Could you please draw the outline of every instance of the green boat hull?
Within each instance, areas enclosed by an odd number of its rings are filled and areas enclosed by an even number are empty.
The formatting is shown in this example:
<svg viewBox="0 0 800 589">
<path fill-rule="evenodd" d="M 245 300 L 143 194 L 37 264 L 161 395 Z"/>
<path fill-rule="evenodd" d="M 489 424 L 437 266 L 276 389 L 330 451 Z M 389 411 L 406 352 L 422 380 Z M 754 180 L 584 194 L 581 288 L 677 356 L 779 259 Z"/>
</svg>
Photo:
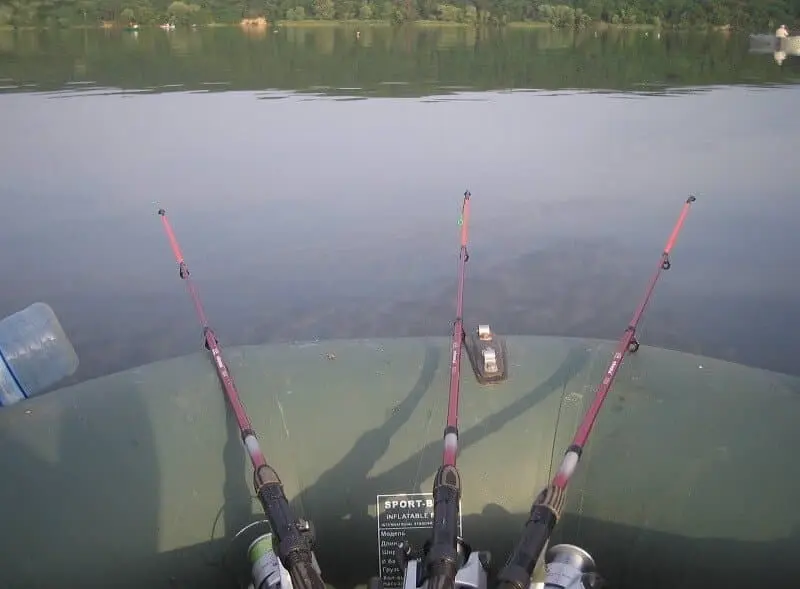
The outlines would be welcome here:
<svg viewBox="0 0 800 589">
<path fill-rule="evenodd" d="M 236 531 L 261 516 L 251 488 L 252 475 L 208 355 L 196 353 L 85 382 L 1 410 L 0 561 L 4 588 L 49 588 L 54 582 L 67 587 L 205 588 L 234 586 L 226 550 Z M 796 509 L 800 470 L 794 449 L 800 441 L 800 379 L 691 355 L 645 347 L 625 361 L 570 489 L 567 509 L 553 541 L 577 543 L 594 555 L 601 572 L 618 588 L 675 588 L 776 586 L 790 577 L 793 556 L 800 553 L 800 514 Z M 227 349 L 227 358 L 266 454 L 280 473 L 295 510 L 316 523 L 319 559 L 326 581 L 338 589 L 360 586 L 378 571 L 377 495 L 429 491 L 441 456 L 449 371 L 449 338 L 319 342 L 313 345 L 253 346 Z M 613 354 L 614 343 L 561 338 L 508 337 L 509 381 L 493 387 L 480 387 L 464 364 L 460 413 L 463 533 L 474 547 L 492 551 L 496 565 L 503 562 L 518 536 L 534 496 L 550 478 Z"/>
</svg>

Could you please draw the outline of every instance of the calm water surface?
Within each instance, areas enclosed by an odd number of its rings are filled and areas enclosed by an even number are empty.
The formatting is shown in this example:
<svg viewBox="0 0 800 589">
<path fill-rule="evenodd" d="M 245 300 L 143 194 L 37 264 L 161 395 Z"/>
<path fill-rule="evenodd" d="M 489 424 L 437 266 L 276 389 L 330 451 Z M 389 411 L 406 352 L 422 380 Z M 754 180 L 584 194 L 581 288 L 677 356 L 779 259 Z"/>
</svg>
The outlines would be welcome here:
<svg viewBox="0 0 800 589">
<path fill-rule="evenodd" d="M 800 170 L 797 165 L 800 58 L 789 57 L 780 67 L 769 54 L 749 53 L 747 38 L 588 31 L 578 35 L 548 31 L 473 32 L 460 29 L 366 29 L 357 41 L 351 29 L 333 28 L 283 29 L 255 37 L 233 29 L 191 31 L 0 33 L 0 165 L 4 226 L 0 234 L 0 317 L 41 299 L 54 307 L 81 358 L 78 380 L 198 349 L 198 328 L 155 210 L 166 207 L 215 327 L 225 344 L 345 337 L 448 334 L 454 314 L 460 198 L 466 188 L 473 196 L 465 313 L 467 322 L 488 321 L 500 332 L 616 338 L 627 324 L 687 194 L 699 196 L 673 254 L 674 268 L 660 283 L 640 333 L 644 342 L 799 374 L 795 359 L 800 347 L 797 268 Z"/>
</svg>

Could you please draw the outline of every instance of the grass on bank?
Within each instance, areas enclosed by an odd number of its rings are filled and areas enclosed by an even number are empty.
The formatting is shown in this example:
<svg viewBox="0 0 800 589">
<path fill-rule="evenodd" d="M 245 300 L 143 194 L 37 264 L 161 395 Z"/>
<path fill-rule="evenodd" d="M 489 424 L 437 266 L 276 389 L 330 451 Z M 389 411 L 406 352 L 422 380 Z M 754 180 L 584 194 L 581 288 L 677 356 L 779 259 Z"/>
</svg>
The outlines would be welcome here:
<svg viewBox="0 0 800 589">
<path fill-rule="evenodd" d="M 537 21 L 523 21 L 521 22 L 508 22 L 505 26 L 510 28 L 525 29 L 533 29 L 556 28 L 549 23 L 545 22 Z"/>
<path fill-rule="evenodd" d="M 387 27 L 392 25 L 391 21 L 377 20 L 360 20 L 356 19 L 338 20 L 323 20 L 306 19 L 302 20 L 279 20 L 272 24 L 275 26 L 297 28 L 301 28 L 310 27 L 308 28 L 331 26 L 362 27 Z"/>
</svg>

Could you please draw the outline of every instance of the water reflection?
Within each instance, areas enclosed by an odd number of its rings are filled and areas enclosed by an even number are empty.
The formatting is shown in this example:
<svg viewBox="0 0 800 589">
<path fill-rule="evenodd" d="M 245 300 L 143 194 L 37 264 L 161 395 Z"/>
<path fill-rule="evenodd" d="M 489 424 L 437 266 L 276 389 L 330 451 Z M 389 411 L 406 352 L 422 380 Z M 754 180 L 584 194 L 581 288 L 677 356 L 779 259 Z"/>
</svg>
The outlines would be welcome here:
<svg viewBox="0 0 800 589">
<path fill-rule="evenodd" d="M 750 35 L 750 52 L 764 54 L 771 53 L 775 61 L 778 65 L 783 65 L 784 61 L 789 57 L 796 57 L 800 56 L 800 37 L 792 37 L 785 39 L 780 39 L 772 35 Z"/>
<path fill-rule="evenodd" d="M 63 88 L 70 81 L 91 81 L 100 86 L 163 92 L 180 83 L 188 88 L 208 90 L 204 82 L 229 80 L 231 89 L 263 90 L 267 89 L 302 90 L 323 86 L 333 93 L 342 88 L 358 88 L 358 94 L 377 96 L 413 96 L 448 93 L 451 86 L 480 90 L 518 88 L 555 89 L 600 89 L 634 91 L 722 84 L 761 83 L 796 83 L 797 66 L 778 68 L 757 52 L 764 43 L 757 40 L 756 52 L 751 51 L 754 41 L 744 36 L 717 34 L 662 33 L 614 28 L 600 30 L 566 31 L 546 29 L 478 29 L 456 26 L 445 27 L 333 26 L 288 26 L 270 27 L 222 27 L 168 31 L 147 28 L 137 32 L 114 30 L 48 31 L 0 31 L 0 77 L 14 80 L 17 92 L 30 82 L 47 89 Z M 779 50 L 792 55 L 791 48 Z M 402 86 L 384 83 L 405 82 Z"/>
<path fill-rule="evenodd" d="M 467 320 L 491 322 L 500 332 L 616 338 L 633 309 L 681 203 L 691 191 L 701 198 L 675 252 L 676 269 L 660 286 L 644 328 L 643 341 L 788 372 L 798 371 L 791 352 L 800 346 L 800 334 L 784 327 L 800 319 L 796 305 L 799 202 L 790 188 L 800 184 L 800 170 L 780 158 L 794 151 L 797 86 L 776 87 L 794 68 L 790 59 L 779 69 L 768 55 L 748 53 L 747 38 L 677 34 L 655 39 L 636 32 L 475 31 L 474 46 L 466 30 L 367 28 L 358 40 L 346 27 L 284 28 L 261 39 L 234 29 L 141 31 L 135 41 L 121 32 L 11 33 L 14 51 L 0 60 L 0 84 L 18 86 L 0 96 L 0 165 L 8 223 L 0 234 L 0 270 L 10 277 L 0 293 L 0 316 L 42 299 L 54 307 L 81 356 L 80 379 L 197 349 L 197 330 L 154 214 L 159 205 L 170 211 L 217 331 L 226 344 L 325 338 L 446 334 L 452 320 L 459 194 L 470 188 L 475 210 L 466 298 Z"/>
</svg>

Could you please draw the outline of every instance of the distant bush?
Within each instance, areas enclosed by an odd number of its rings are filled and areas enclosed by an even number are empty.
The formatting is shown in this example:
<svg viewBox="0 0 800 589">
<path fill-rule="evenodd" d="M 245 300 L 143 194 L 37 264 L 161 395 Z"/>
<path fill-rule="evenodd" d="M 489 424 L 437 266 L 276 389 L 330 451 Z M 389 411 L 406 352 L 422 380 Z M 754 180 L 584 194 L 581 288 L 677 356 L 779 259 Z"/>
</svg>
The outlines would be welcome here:
<svg viewBox="0 0 800 589">
<path fill-rule="evenodd" d="M 359 8 L 358 14 L 358 18 L 362 20 L 371 20 L 373 16 L 373 8 L 368 2 L 364 2 Z"/>
<path fill-rule="evenodd" d="M 541 20 L 548 23 L 557 28 L 573 27 L 575 24 L 575 10 L 569 6 L 563 5 L 552 5 L 544 4 L 539 6 L 537 10 L 538 16 Z"/>
<path fill-rule="evenodd" d="M 464 17 L 464 11 L 459 7 L 448 4 L 440 4 L 438 7 L 438 19 L 447 22 L 462 22 Z"/>
<path fill-rule="evenodd" d="M 537 13 L 538 19 L 548 23 L 557 28 L 582 28 L 588 25 L 592 21 L 592 17 L 581 8 L 576 9 L 569 6 L 560 4 L 556 5 L 543 4 L 537 7 Z"/>
<path fill-rule="evenodd" d="M 191 24 L 214 21 L 238 24 L 242 18 L 258 18 L 300 20 L 311 17 L 322 20 L 358 18 L 364 20 L 378 19 L 399 24 L 421 18 L 472 24 L 486 23 L 495 25 L 530 20 L 545 22 L 557 28 L 584 27 L 593 21 L 624 25 L 648 23 L 655 26 L 704 27 L 711 25 L 720 27 L 745 28 L 751 31 L 772 31 L 777 24 L 784 22 L 792 28 L 793 23 L 800 24 L 800 0 L 520 0 L 313 0 L 0 0 L 0 26 L 61 26 L 99 22 L 127 24 L 131 20 L 141 23 L 163 22 L 170 19 L 179 24 Z"/>
<path fill-rule="evenodd" d="M 313 9 L 315 17 L 319 19 L 328 20 L 333 19 L 335 12 L 334 0 L 313 0 Z"/>
<path fill-rule="evenodd" d="M 303 6 L 296 6 L 298 7 L 291 8 L 286 11 L 286 20 L 297 21 L 303 20 L 306 18 L 305 9 Z"/>
</svg>

